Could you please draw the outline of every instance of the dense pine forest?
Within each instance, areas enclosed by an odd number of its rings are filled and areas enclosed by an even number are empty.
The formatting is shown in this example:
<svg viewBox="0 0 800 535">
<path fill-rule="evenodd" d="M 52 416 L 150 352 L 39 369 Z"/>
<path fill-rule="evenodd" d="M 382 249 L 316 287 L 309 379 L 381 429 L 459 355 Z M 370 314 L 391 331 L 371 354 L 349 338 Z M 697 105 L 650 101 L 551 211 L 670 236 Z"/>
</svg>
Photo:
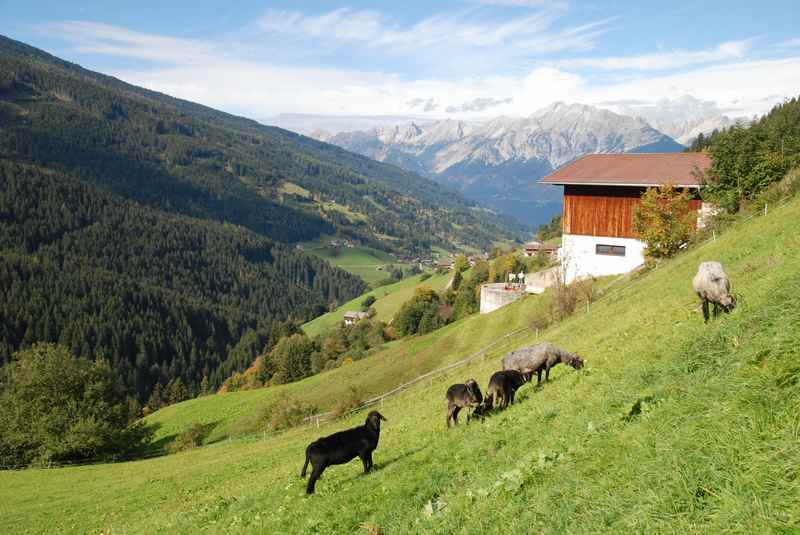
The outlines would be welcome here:
<svg viewBox="0 0 800 535">
<path fill-rule="evenodd" d="M 431 246 L 484 245 L 498 238 L 513 238 L 517 235 L 502 219 L 415 175 L 297 135 L 129 85 L 60 60 L 24 44 L 0 36 L 0 365 L 8 363 L 15 351 L 42 342 L 57 342 L 76 356 L 107 361 L 131 394 L 144 404 L 154 390 L 181 380 L 190 395 L 219 386 L 226 377 L 249 366 L 255 355 L 267 351 L 298 322 L 304 322 L 364 292 L 364 281 L 296 249 L 292 243 L 334 234 L 356 238 L 366 244 L 399 253 L 421 253 Z"/>
<path fill-rule="evenodd" d="M 305 321 L 325 311 L 331 302 L 342 302 L 360 294 L 365 288 L 363 281 L 328 264 L 238 226 L 171 215 L 118 198 L 56 172 L 0 161 L 0 360 L 7 361 L 13 351 L 40 341 L 59 342 L 81 357 L 108 359 L 127 385 L 143 401 L 155 385 L 179 377 L 195 393 L 205 376 L 215 386 L 231 373 L 248 365 L 255 354 L 276 341 L 272 335 L 281 320 Z"/>
</svg>

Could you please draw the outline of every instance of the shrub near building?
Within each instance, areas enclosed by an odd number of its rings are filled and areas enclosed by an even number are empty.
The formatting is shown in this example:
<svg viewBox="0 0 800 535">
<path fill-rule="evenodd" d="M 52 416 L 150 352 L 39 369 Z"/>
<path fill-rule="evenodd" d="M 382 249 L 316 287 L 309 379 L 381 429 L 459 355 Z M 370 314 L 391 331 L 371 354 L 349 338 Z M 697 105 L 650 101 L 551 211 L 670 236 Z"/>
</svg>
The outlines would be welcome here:
<svg viewBox="0 0 800 535">
<path fill-rule="evenodd" d="M 646 255 L 651 258 L 660 258 L 672 256 L 687 242 L 693 233 L 696 214 L 690 208 L 691 195 L 688 190 L 678 191 L 671 183 L 662 186 L 647 189 L 641 196 L 641 203 L 635 208 L 633 216 L 633 228 L 647 245 L 646 250 Z"/>
</svg>

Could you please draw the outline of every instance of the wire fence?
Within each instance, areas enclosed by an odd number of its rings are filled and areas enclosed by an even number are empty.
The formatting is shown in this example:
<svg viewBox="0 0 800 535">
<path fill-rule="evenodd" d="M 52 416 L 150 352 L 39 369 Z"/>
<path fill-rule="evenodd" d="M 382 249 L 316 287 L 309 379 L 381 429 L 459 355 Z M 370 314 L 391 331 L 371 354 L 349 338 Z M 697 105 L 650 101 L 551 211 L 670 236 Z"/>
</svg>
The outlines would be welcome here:
<svg viewBox="0 0 800 535">
<path fill-rule="evenodd" d="M 369 399 L 350 409 L 346 414 L 357 412 L 367 407 L 380 403 L 389 398 L 399 394 L 414 385 L 426 380 L 432 380 L 435 378 L 483 357 L 491 349 L 502 345 L 514 336 L 531 328 L 526 326 L 517 329 L 506 334 L 465 358 L 438 369 L 425 373 L 382 394 Z M 328 412 L 320 413 L 309 416 L 304 419 L 305 422 L 313 422 L 318 428 L 321 422 L 338 416 L 333 410 Z"/>
</svg>

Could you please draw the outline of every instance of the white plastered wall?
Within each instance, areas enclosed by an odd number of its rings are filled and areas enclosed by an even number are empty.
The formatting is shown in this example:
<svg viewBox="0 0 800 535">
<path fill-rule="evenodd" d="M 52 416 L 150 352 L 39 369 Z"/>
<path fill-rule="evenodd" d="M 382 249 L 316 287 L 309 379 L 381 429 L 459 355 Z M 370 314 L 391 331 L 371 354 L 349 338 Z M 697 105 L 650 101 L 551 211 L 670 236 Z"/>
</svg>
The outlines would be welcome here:
<svg viewBox="0 0 800 535">
<path fill-rule="evenodd" d="M 612 237 L 604 237 L 564 234 L 562 241 L 562 247 L 560 251 L 560 259 L 566 282 L 569 283 L 577 279 L 627 273 L 635 269 L 644 263 L 644 250 L 646 246 L 643 242 L 635 239 Z M 626 247 L 625 256 L 601 255 L 596 253 L 596 244 L 622 246 Z"/>
</svg>

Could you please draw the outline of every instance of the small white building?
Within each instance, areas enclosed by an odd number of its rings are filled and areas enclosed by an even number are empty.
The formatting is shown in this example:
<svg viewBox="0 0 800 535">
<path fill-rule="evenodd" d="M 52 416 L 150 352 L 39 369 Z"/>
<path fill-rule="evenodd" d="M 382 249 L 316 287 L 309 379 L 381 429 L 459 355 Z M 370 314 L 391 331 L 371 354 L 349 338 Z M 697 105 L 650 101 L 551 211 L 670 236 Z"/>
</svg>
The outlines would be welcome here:
<svg viewBox="0 0 800 535">
<path fill-rule="evenodd" d="M 344 313 L 344 324 L 348 326 L 356 323 L 362 319 L 366 318 L 369 316 L 367 312 L 355 311 L 348 311 Z"/>
<path fill-rule="evenodd" d="M 711 166 L 710 158 L 702 153 L 644 153 L 640 154 L 594 154 L 585 156 L 560 168 L 552 174 L 542 179 L 542 183 L 564 186 L 563 231 L 562 245 L 559 256 L 566 283 L 580 278 L 620 274 L 630 272 L 643 264 L 646 244 L 639 240 L 633 229 L 633 212 L 640 202 L 641 194 L 648 188 L 670 183 L 677 187 L 693 189 L 695 194 L 689 206 L 700 213 L 707 209 L 699 198 L 700 177 Z"/>
</svg>

